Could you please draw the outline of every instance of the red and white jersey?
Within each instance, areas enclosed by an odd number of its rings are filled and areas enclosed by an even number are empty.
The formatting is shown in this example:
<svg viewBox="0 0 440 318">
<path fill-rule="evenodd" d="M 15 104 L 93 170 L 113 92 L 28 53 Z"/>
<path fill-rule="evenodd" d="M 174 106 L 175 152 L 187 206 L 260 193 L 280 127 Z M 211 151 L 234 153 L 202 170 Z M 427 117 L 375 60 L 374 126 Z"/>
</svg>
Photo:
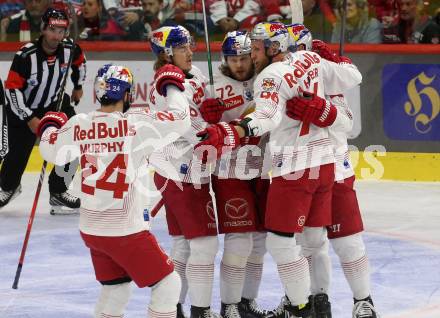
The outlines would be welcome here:
<svg viewBox="0 0 440 318">
<path fill-rule="evenodd" d="M 186 104 L 189 108 L 191 121 L 191 129 L 173 143 L 158 151 L 154 152 L 150 158 L 150 162 L 156 171 L 164 177 L 177 181 L 200 184 L 208 183 L 210 174 L 209 167 L 201 162 L 193 153 L 194 147 L 200 141 L 196 134 L 206 128 L 208 124 L 204 120 L 200 114 L 199 107 L 208 94 L 206 89 L 207 79 L 197 67 L 193 66 L 190 72 L 192 76 L 185 79 L 184 85 L 185 89 L 183 92 L 179 91 L 180 99 L 182 105 Z M 155 110 L 166 111 L 169 107 L 164 97 L 158 94 L 155 88 L 155 81 L 150 85 L 149 100 L 150 109 Z"/>
<path fill-rule="evenodd" d="M 144 220 L 143 212 L 148 203 L 147 198 L 148 192 L 146 186 L 149 176 L 147 169 L 148 157 L 154 150 L 162 147 L 174 141 L 190 128 L 189 112 L 174 111 L 150 113 L 146 110 L 137 109 L 124 114 L 119 112 L 109 113 L 97 111 L 86 114 L 80 114 L 73 117 L 59 130 L 54 127 L 47 128 L 41 139 L 40 146 L 40 151 L 43 158 L 58 165 L 62 165 L 79 157 L 81 168 L 81 183 L 80 194 L 81 202 L 79 226 L 81 231 L 87 234 L 101 236 L 123 236 L 135 233 L 149 228 L 149 224 Z"/>
<path fill-rule="evenodd" d="M 335 181 L 343 180 L 354 175 L 354 171 L 351 163 L 347 139 L 347 135 L 351 130 L 353 126 L 353 115 L 346 100 L 343 95 L 334 95 L 326 97 L 332 104 L 336 106 L 338 113 L 337 119 L 335 121 L 329 128 L 329 136 L 334 148 L 335 162 Z"/>
<path fill-rule="evenodd" d="M 254 111 L 255 107 L 255 103 L 253 97 L 253 89 L 254 77 L 246 81 L 238 81 L 219 72 L 214 77 L 214 85 L 216 97 L 224 101 L 226 110 L 222 116 L 221 121 L 229 123 L 234 120 L 242 118 L 246 115 Z M 259 141 L 257 145 L 254 139 L 249 144 L 238 148 L 231 152 L 225 154 L 218 160 L 214 174 L 222 178 L 234 178 L 244 180 L 249 180 L 260 176 L 263 163 L 264 147 L 266 146 Z"/>
<path fill-rule="evenodd" d="M 256 111 L 247 116 L 250 120 L 248 124 L 253 134 L 259 136 L 270 131 L 270 140 L 269 144 L 272 157 L 272 176 L 286 175 L 293 172 L 334 162 L 333 148 L 326 128 L 320 128 L 314 125 L 304 125 L 299 121 L 294 120 L 288 117 L 285 112 L 286 101 L 306 91 L 313 92 L 322 98 L 326 95 L 336 95 L 361 83 L 362 76 L 355 66 L 351 64 L 337 64 L 323 59 L 315 52 L 299 51 L 287 55 L 283 61 L 270 64 L 259 74 L 254 84 L 254 96 L 256 104 Z"/>
</svg>

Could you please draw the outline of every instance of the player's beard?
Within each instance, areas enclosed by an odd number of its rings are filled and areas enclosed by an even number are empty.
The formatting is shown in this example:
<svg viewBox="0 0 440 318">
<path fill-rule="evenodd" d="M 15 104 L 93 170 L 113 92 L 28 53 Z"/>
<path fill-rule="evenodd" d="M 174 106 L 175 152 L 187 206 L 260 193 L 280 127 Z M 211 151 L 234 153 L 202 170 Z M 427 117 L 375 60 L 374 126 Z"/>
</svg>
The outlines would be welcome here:
<svg viewBox="0 0 440 318">
<path fill-rule="evenodd" d="M 258 74 L 265 68 L 270 64 L 270 61 L 268 57 L 266 55 L 265 59 L 257 62 L 256 63 L 254 62 L 255 73 Z"/>
</svg>

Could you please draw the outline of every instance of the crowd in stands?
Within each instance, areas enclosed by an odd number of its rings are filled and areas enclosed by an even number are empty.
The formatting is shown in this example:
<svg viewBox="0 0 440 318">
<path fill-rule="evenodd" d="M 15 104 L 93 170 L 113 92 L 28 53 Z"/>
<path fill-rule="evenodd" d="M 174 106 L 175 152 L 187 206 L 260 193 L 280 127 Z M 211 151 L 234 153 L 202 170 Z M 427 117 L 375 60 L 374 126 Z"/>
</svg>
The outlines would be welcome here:
<svg viewBox="0 0 440 318">
<path fill-rule="evenodd" d="M 104 40 L 145 41 L 150 37 L 151 31 L 161 26 L 181 24 L 188 28 L 195 36 L 202 37 L 204 33 L 202 6 L 202 0 L 68 0 L 5 0 L 0 0 L 0 41 L 28 41 L 38 35 L 40 28 L 40 18 L 48 6 L 53 5 L 63 6 L 70 14 L 73 21 L 71 32 L 81 40 Z M 425 43 L 438 44 L 440 39 L 440 7 L 438 1 L 432 0 L 346 0 L 346 19 L 344 36 L 346 43 Z M 257 23 L 265 20 L 290 23 L 291 15 L 289 0 L 206 0 L 208 28 L 213 40 L 221 40 L 226 32 L 241 29 L 249 29 Z M 341 32 L 341 22 L 344 10 L 344 0 L 302 0 L 305 24 L 316 38 L 335 43 L 340 42 Z"/>
</svg>

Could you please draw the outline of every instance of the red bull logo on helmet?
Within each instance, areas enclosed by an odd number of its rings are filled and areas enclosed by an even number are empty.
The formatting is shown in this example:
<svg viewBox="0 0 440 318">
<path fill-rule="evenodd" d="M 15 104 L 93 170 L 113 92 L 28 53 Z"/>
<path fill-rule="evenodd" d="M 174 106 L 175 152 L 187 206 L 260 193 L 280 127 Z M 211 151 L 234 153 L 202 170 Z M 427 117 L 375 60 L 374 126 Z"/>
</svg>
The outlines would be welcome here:
<svg viewBox="0 0 440 318">
<path fill-rule="evenodd" d="M 283 24 L 279 23 L 274 23 L 270 25 L 269 31 L 272 32 L 277 32 L 275 31 L 283 30 L 285 28 Z"/>
</svg>

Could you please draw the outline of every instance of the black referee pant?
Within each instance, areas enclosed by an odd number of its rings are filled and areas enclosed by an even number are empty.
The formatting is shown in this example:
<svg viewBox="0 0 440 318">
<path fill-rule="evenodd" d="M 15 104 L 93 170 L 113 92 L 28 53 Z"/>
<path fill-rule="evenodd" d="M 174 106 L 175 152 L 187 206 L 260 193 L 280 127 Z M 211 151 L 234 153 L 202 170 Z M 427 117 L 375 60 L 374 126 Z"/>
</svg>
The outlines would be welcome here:
<svg viewBox="0 0 440 318">
<path fill-rule="evenodd" d="M 20 120 L 10 109 L 7 105 L 6 112 L 8 123 L 8 131 L 9 151 L 3 160 L 0 172 L 0 186 L 5 191 L 10 191 L 15 189 L 20 185 L 21 179 L 36 141 L 37 137 L 29 128 L 25 121 Z M 56 166 L 52 169 L 48 179 L 50 193 L 61 193 L 66 191 L 74 176 L 78 164 L 78 160 L 67 164 L 64 167 Z M 69 118 L 75 116 L 75 110 L 70 104 L 70 97 L 65 93 L 63 100 L 61 111 L 65 113 Z M 37 117 L 41 118 L 49 111 L 55 111 L 56 104 L 54 104 L 37 113 Z M 61 173 L 63 171 L 66 173 Z"/>
</svg>

